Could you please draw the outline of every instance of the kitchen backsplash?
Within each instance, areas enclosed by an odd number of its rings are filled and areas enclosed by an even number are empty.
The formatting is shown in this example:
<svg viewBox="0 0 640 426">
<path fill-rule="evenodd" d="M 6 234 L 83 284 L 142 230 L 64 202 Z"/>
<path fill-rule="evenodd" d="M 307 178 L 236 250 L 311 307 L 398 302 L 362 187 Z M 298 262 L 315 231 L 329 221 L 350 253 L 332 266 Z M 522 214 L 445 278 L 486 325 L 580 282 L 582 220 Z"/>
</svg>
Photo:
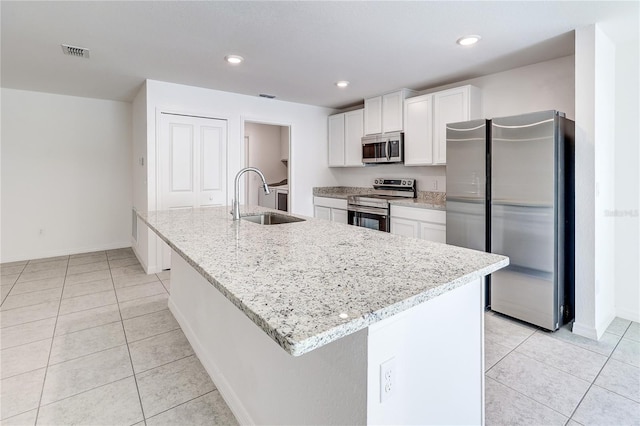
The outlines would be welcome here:
<svg viewBox="0 0 640 426">
<path fill-rule="evenodd" d="M 446 192 L 446 166 L 428 166 L 408 167 L 401 164 L 381 164 L 379 165 L 363 167 L 331 168 L 330 172 L 334 175 L 337 186 L 348 187 L 372 187 L 374 178 L 412 178 L 416 180 L 417 191 Z"/>
</svg>

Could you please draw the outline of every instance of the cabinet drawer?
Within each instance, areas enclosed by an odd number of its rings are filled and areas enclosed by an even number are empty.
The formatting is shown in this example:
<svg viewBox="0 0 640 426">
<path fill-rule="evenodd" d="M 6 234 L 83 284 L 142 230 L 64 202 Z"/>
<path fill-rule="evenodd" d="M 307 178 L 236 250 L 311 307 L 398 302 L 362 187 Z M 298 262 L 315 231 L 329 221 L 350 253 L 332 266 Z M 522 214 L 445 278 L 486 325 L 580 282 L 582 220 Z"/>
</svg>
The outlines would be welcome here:
<svg viewBox="0 0 640 426">
<path fill-rule="evenodd" d="M 396 217 L 420 221 L 425 222 L 429 222 L 444 225 L 446 224 L 446 211 L 435 210 L 412 207 L 399 206 L 391 205 L 391 217 Z"/>
<path fill-rule="evenodd" d="M 336 208 L 346 210 L 347 208 L 347 199 L 340 199 L 325 197 L 320 197 L 314 196 L 313 201 L 314 206 L 321 206 L 325 207 Z"/>
</svg>

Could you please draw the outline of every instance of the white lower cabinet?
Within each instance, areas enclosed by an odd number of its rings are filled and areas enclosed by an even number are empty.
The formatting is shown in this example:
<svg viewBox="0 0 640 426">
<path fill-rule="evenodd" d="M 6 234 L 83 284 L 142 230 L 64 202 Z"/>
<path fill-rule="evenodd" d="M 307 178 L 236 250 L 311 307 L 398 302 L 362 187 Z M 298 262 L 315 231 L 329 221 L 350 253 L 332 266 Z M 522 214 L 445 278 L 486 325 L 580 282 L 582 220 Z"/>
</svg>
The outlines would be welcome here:
<svg viewBox="0 0 640 426">
<path fill-rule="evenodd" d="M 325 197 L 320 197 L 314 196 L 314 217 L 318 218 L 346 224 L 348 222 L 347 215 L 347 200 Z"/>
<path fill-rule="evenodd" d="M 392 234 L 422 239 L 435 242 L 446 243 L 446 212 L 444 211 L 392 205 L 390 217 L 390 231 Z"/>
<path fill-rule="evenodd" d="M 395 217 L 392 216 L 390 219 L 390 231 L 392 234 L 415 238 L 419 238 L 420 227 L 418 221 L 407 219 Z"/>
<path fill-rule="evenodd" d="M 331 211 L 331 221 L 336 222 L 347 224 L 348 223 L 347 210 L 332 208 Z"/>
<path fill-rule="evenodd" d="M 314 217 L 320 219 L 331 220 L 331 208 L 327 207 L 314 205 Z"/>
</svg>

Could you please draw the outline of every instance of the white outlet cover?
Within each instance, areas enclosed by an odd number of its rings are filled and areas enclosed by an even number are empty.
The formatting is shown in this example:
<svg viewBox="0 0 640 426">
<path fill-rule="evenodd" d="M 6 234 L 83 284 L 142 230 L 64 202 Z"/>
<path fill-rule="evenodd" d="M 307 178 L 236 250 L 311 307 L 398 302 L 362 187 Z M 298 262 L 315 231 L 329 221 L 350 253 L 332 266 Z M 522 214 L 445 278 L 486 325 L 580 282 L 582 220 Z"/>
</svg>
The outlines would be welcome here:
<svg viewBox="0 0 640 426">
<path fill-rule="evenodd" d="M 397 373 L 395 367 L 395 358 L 391 358 L 380 365 L 380 379 L 379 383 L 380 387 L 380 403 L 382 403 L 389 399 L 395 392 L 396 382 L 396 377 Z"/>
</svg>

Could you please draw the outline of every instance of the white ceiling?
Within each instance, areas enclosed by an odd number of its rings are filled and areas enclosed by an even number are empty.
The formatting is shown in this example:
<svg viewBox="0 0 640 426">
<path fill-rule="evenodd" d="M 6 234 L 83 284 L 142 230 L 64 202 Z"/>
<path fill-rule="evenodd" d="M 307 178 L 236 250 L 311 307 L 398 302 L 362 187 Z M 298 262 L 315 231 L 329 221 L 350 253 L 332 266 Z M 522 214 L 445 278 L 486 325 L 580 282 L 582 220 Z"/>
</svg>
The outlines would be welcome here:
<svg viewBox="0 0 640 426">
<path fill-rule="evenodd" d="M 587 1 L 479 2 L 438 1 L 404 2 L 357 1 L 353 2 L 137 2 L 53 2 L 1 1 L 1 86 L 5 87 L 96 98 L 131 101 L 146 78 L 253 95 L 269 93 L 281 100 L 332 107 L 342 107 L 361 102 L 363 98 L 404 87 L 419 90 L 573 54 L 573 29 L 606 20 L 614 31 L 619 19 L 638 18 L 638 2 Z M 61 43 L 89 48 L 92 56 L 89 60 L 62 55 Z M 456 39 L 465 34 L 481 34 L 482 41 L 472 48 L 455 45 Z M 226 54 L 241 54 L 246 60 L 241 66 L 231 66 L 222 61 Z M 333 83 L 339 80 L 350 80 L 348 89 L 337 89 Z M 618 36 L 637 38 L 637 33 Z"/>
</svg>

